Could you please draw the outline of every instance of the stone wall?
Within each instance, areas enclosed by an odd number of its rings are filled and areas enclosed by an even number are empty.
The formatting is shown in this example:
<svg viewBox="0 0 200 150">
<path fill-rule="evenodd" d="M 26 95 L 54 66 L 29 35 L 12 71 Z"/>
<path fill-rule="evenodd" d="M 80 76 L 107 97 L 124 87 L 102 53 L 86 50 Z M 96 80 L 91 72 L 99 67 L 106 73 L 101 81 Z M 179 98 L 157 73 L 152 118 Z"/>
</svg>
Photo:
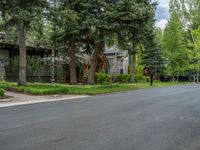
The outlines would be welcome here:
<svg viewBox="0 0 200 150">
<path fill-rule="evenodd" d="M 4 81 L 5 79 L 5 68 L 1 67 L 3 68 L 0 68 L 0 81 Z"/>
</svg>

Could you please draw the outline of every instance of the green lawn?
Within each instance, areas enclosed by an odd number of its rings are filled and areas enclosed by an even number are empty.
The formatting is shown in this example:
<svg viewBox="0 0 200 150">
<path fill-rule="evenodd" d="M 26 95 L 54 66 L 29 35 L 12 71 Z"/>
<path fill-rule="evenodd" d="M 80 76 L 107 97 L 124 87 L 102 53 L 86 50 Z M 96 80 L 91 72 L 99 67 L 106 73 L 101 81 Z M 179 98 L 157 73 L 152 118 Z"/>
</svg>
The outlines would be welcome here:
<svg viewBox="0 0 200 150">
<path fill-rule="evenodd" d="M 61 84 L 56 84 L 56 86 L 52 86 L 51 84 L 39 83 L 29 83 L 28 86 L 24 86 L 20 87 L 15 83 L 7 82 L 1 82 L 0 85 L 0 89 L 3 89 L 18 92 L 22 92 L 35 95 L 52 94 L 85 94 L 92 95 L 99 94 L 116 92 L 141 89 L 149 88 L 153 88 L 147 82 L 135 83 L 117 83 L 100 85 L 74 85 L 76 86 Z M 158 87 L 174 85 L 180 84 L 184 84 L 186 83 L 168 82 L 155 82 L 153 87 Z"/>
</svg>

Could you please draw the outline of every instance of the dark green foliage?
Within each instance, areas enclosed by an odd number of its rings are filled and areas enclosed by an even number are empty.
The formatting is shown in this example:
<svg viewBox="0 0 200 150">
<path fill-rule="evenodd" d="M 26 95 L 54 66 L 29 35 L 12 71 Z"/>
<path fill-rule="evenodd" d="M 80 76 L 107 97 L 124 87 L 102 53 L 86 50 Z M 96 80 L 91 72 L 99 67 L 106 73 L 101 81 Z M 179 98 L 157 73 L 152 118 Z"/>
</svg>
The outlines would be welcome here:
<svg viewBox="0 0 200 150">
<path fill-rule="evenodd" d="M 29 69 L 35 71 L 33 72 L 38 72 L 42 67 L 43 65 L 42 64 L 41 57 L 37 56 L 27 56 L 27 66 Z M 19 69 L 19 56 L 14 56 L 16 57 L 10 58 L 9 62 L 9 66 L 14 73 L 17 73 Z"/>
<path fill-rule="evenodd" d="M 164 64 L 161 50 L 160 46 L 157 46 L 147 49 L 146 50 L 143 57 L 143 63 L 145 66 L 147 70 L 148 68 L 149 73 L 152 73 L 153 71 L 154 74 L 160 72 L 160 71 Z"/>
<path fill-rule="evenodd" d="M 126 83 L 130 81 L 131 75 L 127 75 L 129 74 L 125 75 L 118 75 L 117 78 L 117 82 L 126 82 Z"/>
<path fill-rule="evenodd" d="M 40 70 L 41 72 L 41 70 L 43 66 L 41 57 L 37 56 L 28 56 L 27 59 L 27 65 L 28 69 L 32 71 L 34 73 L 38 73 Z"/>
<path fill-rule="evenodd" d="M 17 33 L 19 29 L 19 25 L 21 25 L 20 29 L 21 28 L 23 27 L 26 31 L 35 30 L 39 30 L 39 26 L 44 18 L 43 14 L 44 10 L 43 8 L 48 7 L 48 2 L 45 0 L 32 0 L 28 1 L 20 0 L 2 0 L 4 1 L 0 1 L 0 11 L 2 15 L 1 17 L 2 17 L 4 22 L 3 27 L 6 32 L 10 32 L 5 34 L 8 34 L 7 41 L 12 42 L 16 42 L 17 38 Z"/>
<path fill-rule="evenodd" d="M 15 73 L 17 73 L 19 70 L 19 56 L 14 56 L 16 57 L 10 58 L 9 62 L 9 66 L 11 70 Z"/>
<path fill-rule="evenodd" d="M 3 97 L 5 95 L 5 91 L 2 89 L 0 89 L 0 97 Z"/>
<path fill-rule="evenodd" d="M 153 80 L 155 75 L 160 74 L 163 67 L 164 67 L 164 63 L 162 54 L 161 47 L 155 44 L 152 44 L 147 50 L 146 48 L 143 58 L 143 63 L 148 74 L 148 76 L 150 76 L 151 85 L 153 85 Z"/>
</svg>

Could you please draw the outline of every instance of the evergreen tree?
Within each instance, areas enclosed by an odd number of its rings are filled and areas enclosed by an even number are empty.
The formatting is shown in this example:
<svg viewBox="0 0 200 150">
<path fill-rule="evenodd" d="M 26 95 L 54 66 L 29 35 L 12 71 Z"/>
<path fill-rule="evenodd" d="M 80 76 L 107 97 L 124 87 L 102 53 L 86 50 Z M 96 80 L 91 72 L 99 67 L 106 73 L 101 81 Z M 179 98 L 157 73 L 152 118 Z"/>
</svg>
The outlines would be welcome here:
<svg viewBox="0 0 200 150">
<path fill-rule="evenodd" d="M 26 39 L 27 31 L 34 25 L 33 22 L 39 18 L 40 19 L 43 12 L 43 8 L 48 5 L 46 0 L 32 0 L 28 1 L 20 0 L 4 0 L 6 1 L 1 1 L 0 5 L 2 9 L 1 10 L 3 11 L 1 11 L 6 22 L 7 23 L 10 25 L 13 24 L 16 29 L 18 40 L 20 55 L 20 65 L 19 74 L 19 78 L 18 85 L 26 85 Z"/>
<path fill-rule="evenodd" d="M 153 80 L 155 76 L 156 75 L 160 74 L 164 64 L 162 51 L 160 46 L 155 43 L 151 45 L 150 45 L 148 49 L 146 49 L 143 57 L 143 63 L 147 72 L 150 77 L 150 84 L 153 85 Z"/>
<path fill-rule="evenodd" d="M 114 33 L 116 33 L 118 38 L 118 44 L 121 49 L 128 50 L 130 55 L 131 55 L 131 64 L 130 68 L 131 74 L 131 82 L 135 82 L 135 76 L 137 48 L 136 48 L 138 44 L 143 44 L 145 48 L 146 47 L 148 42 L 154 38 L 153 32 L 154 28 L 154 23 L 155 9 L 157 4 L 155 3 L 151 3 L 151 1 L 147 0 L 139 1 L 131 0 L 127 0 L 116 4 L 114 8 L 113 14 L 117 14 L 118 15 L 113 15 L 113 20 L 116 20 L 115 25 L 115 29 L 116 29 Z"/>
</svg>

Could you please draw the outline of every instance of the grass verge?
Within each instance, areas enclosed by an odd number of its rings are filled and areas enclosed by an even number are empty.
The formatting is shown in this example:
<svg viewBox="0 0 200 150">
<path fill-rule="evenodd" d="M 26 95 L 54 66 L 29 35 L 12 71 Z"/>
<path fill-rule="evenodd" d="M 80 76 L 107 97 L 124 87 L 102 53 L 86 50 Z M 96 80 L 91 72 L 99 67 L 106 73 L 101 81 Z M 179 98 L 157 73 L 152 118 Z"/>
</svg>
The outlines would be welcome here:
<svg viewBox="0 0 200 150">
<path fill-rule="evenodd" d="M 108 84 L 100 85 L 76 85 L 74 86 L 70 85 L 58 84 L 55 86 L 50 85 L 52 84 L 38 83 L 29 83 L 28 86 L 17 86 L 17 84 L 16 83 L 8 82 L 1 82 L 0 85 L 0 89 L 4 89 L 10 91 L 25 93 L 34 95 L 38 95 L 57 94 L 85 94 L 92 95 L 109 93 L 116 92 L 126 91 L 133 90 L 150 88 L 155 87 L 160 87 L 174 85 L 180 84 L 184 84 L 186 83 L 170 82 L 155 82 L 153 86 L 150 86 L 149 83 L 145 82 L 139 83 L 113 83 L 112 85 Z"/>
</svg>

